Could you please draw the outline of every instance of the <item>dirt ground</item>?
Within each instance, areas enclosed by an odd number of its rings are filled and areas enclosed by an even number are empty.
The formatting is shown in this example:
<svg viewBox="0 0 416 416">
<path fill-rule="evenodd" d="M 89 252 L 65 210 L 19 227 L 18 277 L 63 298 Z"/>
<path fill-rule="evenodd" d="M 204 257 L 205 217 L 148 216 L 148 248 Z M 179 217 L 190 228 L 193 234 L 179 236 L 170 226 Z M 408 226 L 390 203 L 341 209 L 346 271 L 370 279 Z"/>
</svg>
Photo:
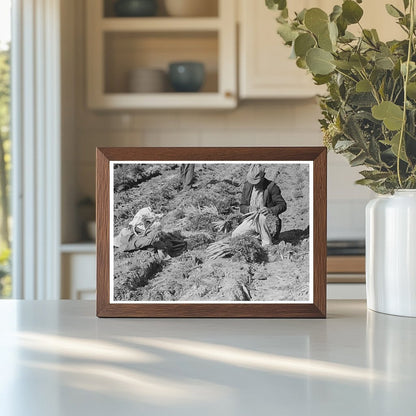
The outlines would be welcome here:
<svg viewBox="0 0 416 416">
<path fill-rule="evenodd" d="M 214 164 L 196 165 L 196 176 L 194 189 L 183 191 L 179 176 L 179 165 L 117 165 L 114 170 L 114 237 L 130 222 L 139 209 L 149 206 L 156 213 L 164 214 L 161 220 L 163 232 L 178 232 L 186 239 L 187 249 L 177 257 L 163 259 L 155 249 L 127 252 L 114 248 L 114 300 L 125 301 L 307 301 L 309 297 L 309 172 L 308 165 L 296 164 L 280 164 L 266 165 L 266 178 L 277 183 L 287 204 L 287 211 L 281 214 L 282 231 L 278 240 L 265 249 L 254 235 L 231 238 L 231 233 L 243 219 L 238 208 L 249 164 Z M 208 259 L 207 248 L 214 242 L 223 242 L 231 249 L 227 258 Z"/>
</svg>

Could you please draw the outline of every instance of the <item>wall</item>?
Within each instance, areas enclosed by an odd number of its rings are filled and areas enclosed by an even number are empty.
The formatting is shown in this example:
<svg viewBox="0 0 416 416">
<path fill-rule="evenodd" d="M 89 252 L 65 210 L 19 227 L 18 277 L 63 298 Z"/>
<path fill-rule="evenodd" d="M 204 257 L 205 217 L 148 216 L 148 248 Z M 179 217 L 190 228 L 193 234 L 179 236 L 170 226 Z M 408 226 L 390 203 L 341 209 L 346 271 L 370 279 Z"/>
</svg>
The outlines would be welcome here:
<svg viewBox="0 0 416 416">
<path fill-rule="evenodd" d="M 119 112 L 93 112 L 86 109 L 85 102 L 85 41 L 83 0 L 75 0 L 75 39 L 70 49 L 64 50 L 66 64 L 64 83 L 68 101 L 73 103 L 75 110 L 71 119 L 71 134 L 75 140 L 68 140 L 64 147 L 63 162 L 66 170 L 64 187 L 71 190 L 71 196 L 64 195 L 63 214 L 64 218 L 74 212 L 76 201 L 85 196 L 93 196 L 95 191 L 95 147 L 100 146 L 302 146 L 321 145 L 321 135 L 318 122 L 319 108 L 315 100 L 267 101 L 242 102 L 235 111 L 163 111 Z M 359 169 L 351 169 L 342 157 L 330 153 L 328 164 L 328 238 L 364 238 L 364 208 L 367 201 L 372 197 L 372 193 L 365 188 L 354 185 Z M 72 226 L 63 227 L 63 241 L 69 241 L 77 238 Z"/>
</svg>

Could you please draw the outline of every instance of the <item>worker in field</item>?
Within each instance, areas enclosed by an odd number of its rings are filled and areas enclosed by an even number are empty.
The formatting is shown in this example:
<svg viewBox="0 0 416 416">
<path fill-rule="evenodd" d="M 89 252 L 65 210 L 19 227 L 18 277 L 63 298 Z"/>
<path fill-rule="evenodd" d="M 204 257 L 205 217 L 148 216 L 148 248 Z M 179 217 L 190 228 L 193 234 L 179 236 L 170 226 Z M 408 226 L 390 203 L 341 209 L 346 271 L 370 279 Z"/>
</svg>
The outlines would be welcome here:
<svg viewBox="0 0 416 416">
<path fill-rule="evenodd" d="M 183 190 L 188 190 L 192 188 L 192 185 L 194 181 L 195 169 L 195 164 L 181 164 L 180 167 L 180 175 L 183 187 Z"/>
<path fill-rule="evenodd" d="M 279 215 L 287 210 L 287 205 L 281 194 L 281 190 L 276 183 L 265 178 L 265 168 L 258 164 L 252 164 L 249 169 L 245 183 L 243 187 L 240 206 L 241 213 L 245 215 L 244 221 L 236 228 L 232 234 L 233 237 L 254 231 L 259 234 L 263 246 L 267 246 L 272 244 L 273 238 L 277 239 L 280 233 L 282 223 Z"/>
</svg>

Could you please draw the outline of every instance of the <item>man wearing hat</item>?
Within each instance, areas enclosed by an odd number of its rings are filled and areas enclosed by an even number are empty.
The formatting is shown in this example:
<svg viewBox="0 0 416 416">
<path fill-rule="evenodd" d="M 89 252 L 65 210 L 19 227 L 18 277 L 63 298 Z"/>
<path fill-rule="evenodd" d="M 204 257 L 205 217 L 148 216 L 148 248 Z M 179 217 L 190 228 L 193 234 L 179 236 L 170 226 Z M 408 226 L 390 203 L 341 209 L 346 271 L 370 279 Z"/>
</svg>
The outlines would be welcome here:
<svg viewBox="0 0 416 416">
<path fill-rule="evenodd" d="M 236 229 L 232 234 L 233 237 L 253 231 L 259 233 L 263 246 L 267 246 L 272 244 L 272 238 L 278 238 L 281 228 L 281 222 L 279 215 L 287 209 L 286 203 L 281 194 L 280 188 L 273 182 L 265 178 L 265 168 L 257 164 L 251 165 L 247 176 L 247 180 L 244 185 L 241 199 L 240 210 L 242 214 L 257 213 L 259 215 L 248 216 Z M 272 236 L 270 224 L 271 219 L 276 222 L 276 230 Z"/>
</svg>

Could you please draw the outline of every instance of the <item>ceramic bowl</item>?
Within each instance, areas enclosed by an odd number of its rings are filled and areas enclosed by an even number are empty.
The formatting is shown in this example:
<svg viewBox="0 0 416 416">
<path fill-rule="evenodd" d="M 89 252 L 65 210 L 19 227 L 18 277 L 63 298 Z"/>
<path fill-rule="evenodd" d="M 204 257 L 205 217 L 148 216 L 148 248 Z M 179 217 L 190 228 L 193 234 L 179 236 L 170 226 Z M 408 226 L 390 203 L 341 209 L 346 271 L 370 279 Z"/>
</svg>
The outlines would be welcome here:
<svg viewBox="0 0 416 416">
<path fill-rule="evenodd" d="M 204 64 L 200 62 L 195 62 L 186 61 L 182 62 L 174 62 L 169 65 L 169 79 L 173 89 L 178 92 L 196 92 L 200 90 L 204 82 L 205 78 L 205 69 Z"/>
<path fill-rule="evenodd" d="M 131 93 L 164 93 L 167 89 L 167 75 L 165 71 L 160 69 L 144 68 L 137 68 L 130 71 L 128 78 L 128 91 Z"/>
<path fill-rule="evenodd" d="M 123 17 L 144 17 L 155 16 L 157 12 L 157 0 L 118 0 L 114 5 L 114 9 L 116 16 Z"/>
</svg>

